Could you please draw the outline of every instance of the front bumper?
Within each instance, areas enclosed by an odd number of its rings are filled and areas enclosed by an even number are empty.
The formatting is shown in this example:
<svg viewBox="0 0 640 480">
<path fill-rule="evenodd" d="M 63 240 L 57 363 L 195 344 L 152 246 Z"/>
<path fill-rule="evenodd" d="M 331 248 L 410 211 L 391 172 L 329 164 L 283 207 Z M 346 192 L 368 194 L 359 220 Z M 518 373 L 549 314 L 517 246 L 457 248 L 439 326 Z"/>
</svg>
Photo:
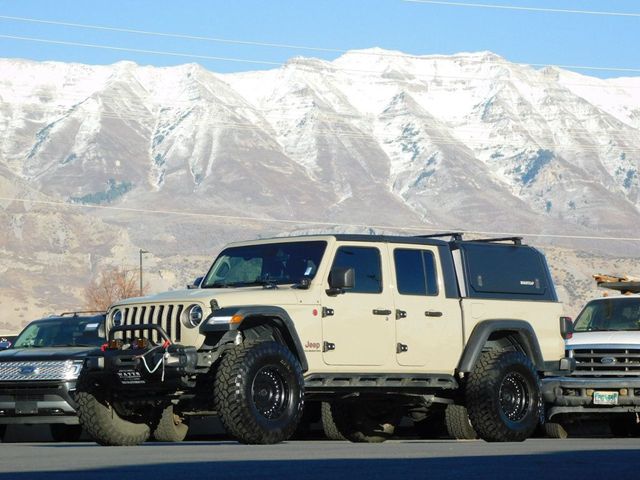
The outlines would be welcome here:
<svg viewBox="0 0 640 480">
<path fill-rule="evenodd" d="M 73 425 L 79 423 L 76 413 L 76 405 L 72 395 L 75 388 L 75 381 L 45 381 L 31 382 L 16 381 L 12 382 L 0 382 L 0 424 L 46 424 L 57 423 Z"/>
<path fill-rule="evenodd" d="M 549 407 L 547 411 L 547 418 L 563 413 L 603 413 L 640 412 L 640 378 L 636 377 L 627 378 L 623 377 L 591 377 L 567 376 L 565 377 L 556 377 L 544 379 L 542 383 L 542 392 L 544 401 Z M 618 401 L 616 405 L 595 405 L 593 399 L 594 391 L 611 392 L 618 392 Z"/>
</svg>

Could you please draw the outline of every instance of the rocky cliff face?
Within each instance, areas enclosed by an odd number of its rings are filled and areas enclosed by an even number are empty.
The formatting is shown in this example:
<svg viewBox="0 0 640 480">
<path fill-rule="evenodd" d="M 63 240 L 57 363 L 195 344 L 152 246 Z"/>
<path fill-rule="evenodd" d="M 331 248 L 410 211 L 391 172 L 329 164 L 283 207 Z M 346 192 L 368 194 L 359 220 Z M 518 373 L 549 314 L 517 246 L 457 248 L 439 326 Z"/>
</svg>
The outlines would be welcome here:
<svg viewBox="0 0 640 480">
<path fill-rule="evenodd" d="M 639 273 L 627 258 L 640 254 L 637 242 L 577 240 L 562 236 L 640 237 L 639 183 L 640 153 L 640 78 L 602 80 L 552 68 L 541 70 L 511 63 L 489 52 L 440 56 L 412 57 L 396 52 L 374 49 L 350 52 L 332 62 L 299 58 L 276 70 L 226 75 L 215 74 L 193 64 L 169 68 L 142 67 L 126 61 L 107 67 L 0 59 L 0 182 L 1 250 L 0 322 L 16 324 L 46 312 L 78 308 L 83 286 L 107 263 L 136 268 L 138 247 L 153 252 L 145 258 L 147 277 L 155 289 L 178 287 L 203 271 L 219 247 L 228 240 L 310 230 L 395 232 L 411 234 L 450 230 L 560 235 L 526 239 L 531 243 L 568 249 L 554 260 L 573 312 L 584 299 L 589 267 L 615 271 L 608 255 L 617 256 L 625 273 Z"/>
</svg>

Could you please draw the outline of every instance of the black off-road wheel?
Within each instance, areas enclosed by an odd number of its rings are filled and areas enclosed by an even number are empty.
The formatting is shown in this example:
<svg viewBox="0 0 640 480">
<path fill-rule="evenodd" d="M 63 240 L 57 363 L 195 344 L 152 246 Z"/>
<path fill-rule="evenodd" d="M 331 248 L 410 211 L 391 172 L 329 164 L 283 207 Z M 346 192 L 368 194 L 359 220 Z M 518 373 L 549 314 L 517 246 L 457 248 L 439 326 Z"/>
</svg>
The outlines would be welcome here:
<svg viewBox="0 0 640 480">
<path fill-rule="evenodd" d="M 105 446 L 127 446 L 138 445 L 144 442 L 149 438 L 151 430 L 147 422 L 143 419 L 139 422 L 132 421 L 122 416 L 118 411 L 117 405 L 110 401 L 96 384 L 82 374 L 77 383 L 75 400 L 78 406 L 77 410 L 81 427 L 99 444 Z"/>
<path fill-rule="evenodd" d="M 381 443 L 392 437 L 401 418 L 401 413 L 399 409 L 383 400 L 367 399 L 341 401 L 331 402 L 331 413 L 337 430 L 343 437 L 352 442 L 361 443 Z"/>
<path fill-rule="evenodd" d="M 346 438 L 341 434 L 336 425 L 331 411 L 331 407 L 330 403 L 326 402 L 321 402 L 321 421 L 324 433 L 328 440 L 346 440 Z"/>
<path fill-rule="evenodd" d="M 547 437 L 557 439 L 565 439 L 569 437 L 568 431 L 562 423 L 558 421 L 554 422 L 545 422 L 544 427 L 544 431 Z"/>
<path fill-rule="evenodd" d="M 300 363 L 287 347 L 275 341 L 259 342 L 250 341 L 234 347 L 224 355 L 217 369 L 215 377 L 214 395 L 215 407 L 228 434 L 240 442 L 248 444 L 274 444 L 290 438 L 295 431 L 302 415 L 304 399 L 304 383 Z"/>
<path fill-rule="evenodd" d="M 471 422 L 479 437 L 490 442 L 510 442 L 523 441 L 532 435 L 536 429 L 541 418 L 542 406 L 539 377 L 531 361 L 522 352 L 491 350 L 482 353 L 469 377 L 466 387 L 466 402 Z"/>
<path fill-rule="evenodd" d="M 445 423 L 448 435 L 453 439 L 462 440 L 473 440 L 478 438 L 478 435 L 471 423 L 466 406 L 450 404 L 446 406 L 445 415 Z"/>
<path fill-rule="evenodd" d="M 54 441 L 59 442 L 75 442 L 79 440 L 82 433 L 82 427 L 78 425 L 54 424 L 50 424 L 50 432 L 52 437 Z"/>
<path fill-rule="evenodd" d="M 161 442 L 182 442 L 186 437 L 189 427 L 188 422 L 185 418 L 178 415 L 174 412 L 174 406 L 170 404 L 160 409 L 157 422 L 151 434 L 152 438 L 156 441 Z"/>
</svg>

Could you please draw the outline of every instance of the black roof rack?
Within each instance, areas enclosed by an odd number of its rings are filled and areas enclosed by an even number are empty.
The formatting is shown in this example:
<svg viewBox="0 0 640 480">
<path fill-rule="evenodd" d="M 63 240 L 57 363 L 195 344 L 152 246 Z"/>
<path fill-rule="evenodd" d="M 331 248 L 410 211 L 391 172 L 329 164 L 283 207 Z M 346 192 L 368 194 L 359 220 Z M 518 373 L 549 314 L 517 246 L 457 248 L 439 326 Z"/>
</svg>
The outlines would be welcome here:
<svg viewBox="0 0 640 480">
<path fill-rule="evenodd" d="M 424 235 L 416 235 L 413 237 L 420 238 L 429 238 L 448 237 L 452 237 L 454 241 L 462 241 L 462 237 L 463 233 L 459 232 L 445 232 L 441 233 Z"/>
<path fill-rule="evenodd" d="M 490 243 L 495 242 L 510 241 L 514 243 L 514 245 L 522 245 L 522 238 L 524 237 L 520 237 L 514 236 L 516 237 L 507 237 L 485 238 L 468 240 L 464 240 L 467 242 L 471 242 Z"/>
</svg>

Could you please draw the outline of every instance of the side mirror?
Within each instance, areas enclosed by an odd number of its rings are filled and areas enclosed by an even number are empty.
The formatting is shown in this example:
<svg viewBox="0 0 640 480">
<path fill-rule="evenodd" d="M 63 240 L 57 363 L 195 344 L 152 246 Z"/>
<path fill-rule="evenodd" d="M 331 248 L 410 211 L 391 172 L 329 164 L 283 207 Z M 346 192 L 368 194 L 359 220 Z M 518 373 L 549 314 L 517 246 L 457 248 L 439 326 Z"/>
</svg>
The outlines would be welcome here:
<svg viewBox="0 0 640 480">
<path fill-rule="evenodd" d="M 355 285 L 355 272 L 354 268 L 336 267 L 330 271 L 328 282 L 330 287 L 326 292 L 328 295 L 333 296 L 343 293 L 347 289 L 352 289 Z"/>
<path fill-rule="evenodd" d="M 571 317 L 561 316 L 560 319 L 560 330 L 562 338 L 565 340 L 572 338 L 574 330 L 574 326 Z"/>
<path fill-rule="evenodd" d="M 195 289 L 199 288 L 204 278 L 204 277 L 200 276 L 202 277 L 197 277 L 193 282 L 192 284 L 187 285 L 187 289 Z"/>
<path fill-rule="evenodd" d="M 4 350 L 8 349 L 12 345 L 11 341 L 6 340 L 2 340 L 1 342 L 0 340 L 0 350 Z"/>
</svg>

